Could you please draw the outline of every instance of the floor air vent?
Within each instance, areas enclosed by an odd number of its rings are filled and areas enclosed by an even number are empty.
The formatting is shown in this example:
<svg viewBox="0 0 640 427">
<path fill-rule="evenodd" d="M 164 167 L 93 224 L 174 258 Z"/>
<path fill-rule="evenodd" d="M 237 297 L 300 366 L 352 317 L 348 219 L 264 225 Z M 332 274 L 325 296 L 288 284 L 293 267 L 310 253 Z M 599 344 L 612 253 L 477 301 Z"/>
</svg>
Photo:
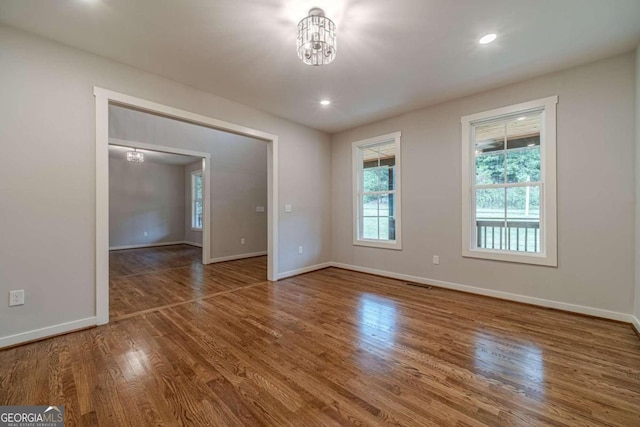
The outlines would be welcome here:
<svg viewBox="0 0 640 427">
<path fill-rule="evenodd" d="M 432 288 L 432 286 L 424 284 L 415 283 L 411 282 L 406 282 L 405 284 L 410 286 L 419 287 L 423 288 L 427 290 L 431 290 Z"/>
</svg>

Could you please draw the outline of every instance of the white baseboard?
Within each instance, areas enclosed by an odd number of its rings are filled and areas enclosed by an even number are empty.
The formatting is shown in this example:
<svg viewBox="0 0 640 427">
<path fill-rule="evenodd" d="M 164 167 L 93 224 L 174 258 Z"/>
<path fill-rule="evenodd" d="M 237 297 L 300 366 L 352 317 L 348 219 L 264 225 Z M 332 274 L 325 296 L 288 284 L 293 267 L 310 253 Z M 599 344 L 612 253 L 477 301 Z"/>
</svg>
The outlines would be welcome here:
<svg viewBox="0 0 640 427">
<path fill-rule="evenodd" d="M 267 251 L 259 251 L 261 252 L 248 253 L 229 256 L 223 257 L 211 258 L 208 263 L 216 263 L 241 259 L 262 256 L 267 255 Z"/>
<path fill-rule="evenodd" d="M 152 247 L 167 246 L 185 244 L 192 244 L 185 241 L 174 241 L 172 242 L 165 242 L 151 243 L 132 245 L 116 246 L 108 248 L 110 251 L 115 250 L 133 249 L 142 248 Z"/>
<path fill-rule="evenodd" d="M 277 276 L 279 280 L 282 279 L 310 272 L 326 268 L 333 266 L 333 262 L 326 262 L 310 266 L 304 267 L 300 269 L 293 270 L 281 273 Z"/>
<path fill-rule="evenodd" d="M 183 241 L 182 244 L 190 245 L 191 246 L 198 247 L 202 248 L 203 247 L 202 243 L 193 242 L 187 241 Z"/>
<path fill-rule="evenodd" d="M 628 314 L 572 304 L 504 292 L 437 280 L 391 272 L 341 263 L 333 262 L 332 266 L 344 269 L 387 277 L 405 281 L 430 285 L 475 294 L 524 303 L 571 312 L 625 322 L 632 323 L 633 316 Z"/>
<path fill-rule="evenodd" d="M 632 316 L 632 322 L 631 320 L 632 325 L 636 330 L 639 335 L 640 333 L 640 319 L 637 318 L 639 317 Z"/>
<path fill-rule="evenodd" d="M 0 348 L 11 346 L 58 335 L 84 328 L 97 325 L 95 316 L 78 320 L 55 325 L 43 328 L 20 333 L 3 337 L 0 337 Z"/>
</svg>

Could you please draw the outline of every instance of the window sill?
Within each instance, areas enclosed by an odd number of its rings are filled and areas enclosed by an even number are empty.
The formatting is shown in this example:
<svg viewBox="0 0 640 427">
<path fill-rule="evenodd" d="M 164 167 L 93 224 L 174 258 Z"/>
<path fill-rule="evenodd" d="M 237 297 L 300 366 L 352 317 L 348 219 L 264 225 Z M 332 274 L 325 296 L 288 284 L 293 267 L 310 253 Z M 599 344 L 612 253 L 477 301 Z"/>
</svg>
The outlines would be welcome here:
<svg viewBox="0 0 640 427">
<path fill-rule="evenodd" d="M 516 253 L 503 251 L 481 250 L 476 249 L 474 250 L 466 249 L 468 250 L 463 250 L 462 257 L 508 262 L 524 264 L 539 265 L 544 266 L 557 267 L 557 257 L 544 254 L 532 254 Z"/>
<path fill-rule="evenodd" d="M 194 231 L 202 232 L 202 228 L 193 228 L 192 226 L 191 230 Z"/>
<path fill-rule="evenodd" d="M 402 250 L 401 242 L 397 241 L 387 241 L 365 240 L 354 240 L 352 245 L 357 246 L 372 247 L 376 248 L 396 250 Z"/>
</svg>

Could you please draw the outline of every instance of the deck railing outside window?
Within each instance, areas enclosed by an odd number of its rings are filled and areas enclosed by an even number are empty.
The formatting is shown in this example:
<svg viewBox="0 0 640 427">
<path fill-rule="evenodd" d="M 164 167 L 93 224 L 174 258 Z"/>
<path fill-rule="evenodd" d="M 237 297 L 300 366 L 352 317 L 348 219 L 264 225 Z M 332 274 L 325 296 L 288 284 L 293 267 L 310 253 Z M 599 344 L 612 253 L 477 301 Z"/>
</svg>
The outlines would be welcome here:
<svg viewBox="0 0 640 427">
<path fill-rule="evenodd" d="M 489 220 L 476 220 L 476 230 L 477 248 L 482 249 L 487 249 L 506 250 L 528 252 L 540 252 L 540 225 L 539 221 L 511 221 Z"/>
</svg>

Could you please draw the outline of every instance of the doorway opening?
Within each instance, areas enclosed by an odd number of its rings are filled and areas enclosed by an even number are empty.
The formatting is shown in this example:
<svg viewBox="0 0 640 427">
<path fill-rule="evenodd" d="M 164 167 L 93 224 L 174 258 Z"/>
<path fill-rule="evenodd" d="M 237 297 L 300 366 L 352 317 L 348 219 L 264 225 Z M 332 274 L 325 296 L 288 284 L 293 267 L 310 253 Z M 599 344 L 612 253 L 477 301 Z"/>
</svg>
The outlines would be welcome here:
<svg viewBox="0 0 640 427">
<path fill-rule="evenodd" d="M 191 211 L 184 218 L 195 233 L 201 226 L 202 244 L 202 265 L 235 259 L 267 254 L 266 278 L 273 281 L 277 280 L 277 136 L 252 129 L 99 88 L 94 88 L 96 103 L 96 195 L 96 312 L 97 324 L 104 324 L 109 322 L 109 254 L 110 244 L 109 211 L 109 186 L 110 180 L 109 151 L 130 150 L 176 156 L 190 156 L 200 159 L 203 168 L 191 170 L 185 180 L 192 189 L 201 186 L 202 197 L 190 196 L 189 204 Z M 211 193 L 207 189 L 211 184 L 211 172 L 212 140 L 205 137 L 195 149 L 178 136 L 185 126 L 190 126 L 198 132 L 217 131 L 229 135 L 230 143 L 229 147 L 240 148 L 241 141 L 250 139 L 262 146 L 265 152 L 266 161 L 261 164 L 266 170 L 266 197 L 264 201 L 257 201 L 251 209 L 255 216 L 262 214 L 266 226 L 265 250 L 235 255 L 225 255 L 213 244 L 210 224 L 211 208 Z M 161 120 L 177 123 L 179 129 L 177 135 L 155 125 L 151 132 L 157 139 L 153 144 L 138 135 L 129 135 L 125 138 L 113 135 L 114 117 L 120 109 L 135 115 L 146 114 Z M 150 238 L 149 231 L 135 229 L 135 235 Z M 164 234 L 157 244 L 183 242 L 169 240 Z M 238 244 L 253 243 L 254 238 L 238 239 Z M 219 232 L 212 237 L 217 243 L 224 234 Z M 148 125 L 143 123 L 140 128 L 149 132 Z M 167 234 L 167 230 L 160 227 L 160 232 Z M 186 238 L 184 242 L 197 243 Z"/>
</svg>

